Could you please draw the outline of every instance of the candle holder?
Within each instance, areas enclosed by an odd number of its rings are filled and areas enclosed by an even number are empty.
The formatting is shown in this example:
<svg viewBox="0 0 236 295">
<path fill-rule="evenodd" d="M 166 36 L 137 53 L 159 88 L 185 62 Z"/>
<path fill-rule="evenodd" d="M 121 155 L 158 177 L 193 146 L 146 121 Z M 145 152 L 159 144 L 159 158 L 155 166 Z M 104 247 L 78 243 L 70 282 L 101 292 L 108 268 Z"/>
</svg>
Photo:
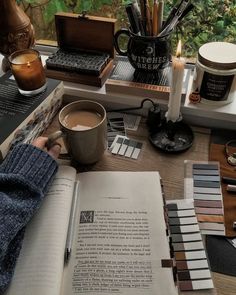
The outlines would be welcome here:
<svg viewBox="0 0 236 295">
<path fill-rule="evenodd" d="M 184 151 L 191 147 L 193 142 L 194 135 L 191 129 L 187 124 L 183 122 L 182 117 L 180 113 L 182 88 L 184 73 L 185 63 L 185 59 L 181 57 L 181 40 L 179 40 L 176 52 L 176 56 L 172 59 L 172 70 L 171 89 L 169 98 L 168 109 L 166 113 L 165 118 L 162 123 L 158 128 L 156 132 L 151 133 L 149 138 L 152 144 L 156 147 L 165 152 L 171 153 L 175 153 Z"/>
<path fill-rule="evenodd" d="M 33 49 L 22 50 L 16 51 L 9 56 L 9 61 L 11 70 L 14 77 L 18 86 L 19 91 L 22 95 L 29 96 L 33 96 L 38 94 L 42 92 L 46 89 L 46 77 L 39 52 Z"/>
<path fill-rule="evenodd" d="M 192 146 L 194 135 L 190 126 L 183 122 L 182 117 L 180 117 L 180 118 L 177 122 L 168 121 L 165 119 L 163 120 L 161 125 L 156 132 L 151 133 L 149 137 L 150 142 L 157 148 L 165 152 L 170 153 L 175 153 L 182 152 L 186 150 Z"/>
</svg>

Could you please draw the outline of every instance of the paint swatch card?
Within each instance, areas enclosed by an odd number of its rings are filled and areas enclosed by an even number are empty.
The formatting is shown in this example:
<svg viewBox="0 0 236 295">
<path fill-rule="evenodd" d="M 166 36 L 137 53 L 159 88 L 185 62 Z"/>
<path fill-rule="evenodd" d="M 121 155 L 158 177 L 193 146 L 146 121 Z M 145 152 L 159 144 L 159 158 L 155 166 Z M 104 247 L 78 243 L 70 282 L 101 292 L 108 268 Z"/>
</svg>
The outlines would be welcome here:
<svg viewBox="0 0 236 295">
<path fill-rule="evenodd" d="M 108 148 L 109 148 L 115 139 L 116 135 L 126 136 L 126 130 L 130 130 L 137 131 L 141 118 L 141 116 L 140 116 L 118 112 L 107 112 L 107 128 Z"/>
<path fill-rule="evenodd" d="M 176 270 L 175 270 L 177 282 L 180 291 L 187 291 L 198 290 L 213 289 L 214 287 L 205 250 L 203 241 L 194 207 L 194 199 L 185 199 L 183 200 L 166 201 L 168 221 L 167 221 L 170 234 L 169 241 L 171 252 L 171 257 L 174 257 Z"/>
<path fill-rule="evenodd" d="M 110 147 L 117 135 L 126 136 L 125 124 L 124 121 L 123 117 L 119 117 L 111 118 L 108 117 L 107 122 L 107 132 L 108 148 L 110 148 Z"/>
<path fill-rule="evenodd" d="M 139 156 L 143 145 L 143 143 L 129 138 L 125 136 L 117 135 L 111 145 L 109 149 L 110 150 L 112 154 L 126 157 L 127 158 L 138 159 Z"/>
<path fill-rule="evenodd" d="M 141 116 L 137 115 L 124 113 L 120 112 L 107 112 L 107 116 L 108 120 L 110 120 L 118 118 L 122 118 L 124 122 L 125 129 L 130 130 L 137 131 L 139 124 L 141 120 Z"/>
<path fill-rule="evenodd" d="M 220 167 L 218 162 L 208 161 L 210 162 L 205 162 L 185 161 L 185 186 L 184 190 L 186 199 L 192 199 L 194 203 L 194 207 L 200 230 L 201 230 L 201 234 L 218 235 L 225 236 L 224 208 L 222 190 L 221 186 Z"/>
</svg>

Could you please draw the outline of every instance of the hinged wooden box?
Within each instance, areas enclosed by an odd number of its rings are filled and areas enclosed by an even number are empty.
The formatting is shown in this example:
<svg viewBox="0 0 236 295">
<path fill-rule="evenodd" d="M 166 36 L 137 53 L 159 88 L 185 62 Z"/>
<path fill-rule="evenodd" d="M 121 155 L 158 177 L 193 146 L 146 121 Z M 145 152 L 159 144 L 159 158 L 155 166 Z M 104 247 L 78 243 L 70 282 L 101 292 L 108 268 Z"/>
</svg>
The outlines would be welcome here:
<svg viewBox="0 0 236 295">
<path fill-rule="evenodd" d="M 101 69 L 102 70 L 95 73 L 85 70 L 78 70 L 73 68 L 69 68 L 66 59 L 64 61 L 64 66 L 56 68 L 52 67 L 49 62 L 50 56 L 46 62 L 46 73 L 47 77 L 54 78 L 66 81 L 90 85 L 101 87 L 109 76 L 113 68 L 114 52 L 113 39 L 115 28 L 116 19 L 101 17 L 90 16 L 85 14 L 82 15 L 70 13 L 57 13 L 55 16 L 55 21 L 58 45 L 59 49 L 70 52 L 74 51 L 85 52 L 89 52 L 89 54 L 98 53 L 104 54 L 107 58 L 106 62 Z"/>
</svg>

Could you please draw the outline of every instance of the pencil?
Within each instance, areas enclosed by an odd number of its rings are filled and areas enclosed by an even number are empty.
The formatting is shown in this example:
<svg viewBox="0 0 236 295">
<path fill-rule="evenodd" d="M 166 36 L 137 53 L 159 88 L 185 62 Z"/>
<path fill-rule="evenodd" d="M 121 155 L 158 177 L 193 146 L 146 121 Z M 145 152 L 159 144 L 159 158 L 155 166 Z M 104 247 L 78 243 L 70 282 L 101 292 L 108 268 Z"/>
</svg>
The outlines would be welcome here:
<svg viewBox="0 0 236 295">
<path fill-rule="evenodd" d="M 145 3 L 144 1 L 146 0 L 141 0 L 139 1 L 140 5 L 141 19 L 141 20 L 143 31 L 143 35 L 146 35 L 146 14 L 145 7 Z"/>
<path fill-rule="evenodd" d="M 162 0 L 160 0 L 158 4 L 158 10 L 157 25 L 157 34 L 159 34 L 159 33 L 162 29 L 163 15 L 164 5 L 164 1 Z"/>
<path fill-rule="evenodd" d="M 159 7 L 157 0 L 154 0 L 153 5 L 152 26 L 152 32 L 153 36 L 157 36 L 158 32 L 158 5 Z"/>
<path fill-rule="evenodd" d="M 144 7 L 145 5 L 146 21 L 146 34 L 149 36 L 153 35 L 152 34 L 152 29 L 151 18 L 151 14 L 149 5 L 148 0 L 145 0 L 145 4 Z"/>
<path fill-rule="evenodd" d="M 72 244 L 74 229 L 75 225 L 76 213 L 76 209 L 78 197 L 78 183 L 77 181 L 74 185 L 73 197 L 71 207 L 70 217 L 69 222 L 67 236 L 65 254 L 65 263 L 67 263 L 70 257 L 72 250 Z"/>
</svg>

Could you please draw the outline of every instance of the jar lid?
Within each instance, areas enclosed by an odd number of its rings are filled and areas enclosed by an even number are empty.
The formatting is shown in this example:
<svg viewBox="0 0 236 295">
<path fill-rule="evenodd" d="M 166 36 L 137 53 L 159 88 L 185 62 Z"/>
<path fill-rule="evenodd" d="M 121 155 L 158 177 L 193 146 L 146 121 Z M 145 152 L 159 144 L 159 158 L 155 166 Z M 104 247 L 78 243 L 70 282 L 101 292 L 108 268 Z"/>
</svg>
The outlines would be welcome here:
<svg viewBox="0 0 236 295">
<path fill-rule="evenodd" d="M 221 70 L 234 69 L 236 68 L 236 44 L 229 43 L 225 42 L 210 42 L 212 43 L 207 43 L 202 46 L 199 48 L 198 57 L 199 62 L 200 62 L 204 65 L 209 67 Z"/>
</svg>

